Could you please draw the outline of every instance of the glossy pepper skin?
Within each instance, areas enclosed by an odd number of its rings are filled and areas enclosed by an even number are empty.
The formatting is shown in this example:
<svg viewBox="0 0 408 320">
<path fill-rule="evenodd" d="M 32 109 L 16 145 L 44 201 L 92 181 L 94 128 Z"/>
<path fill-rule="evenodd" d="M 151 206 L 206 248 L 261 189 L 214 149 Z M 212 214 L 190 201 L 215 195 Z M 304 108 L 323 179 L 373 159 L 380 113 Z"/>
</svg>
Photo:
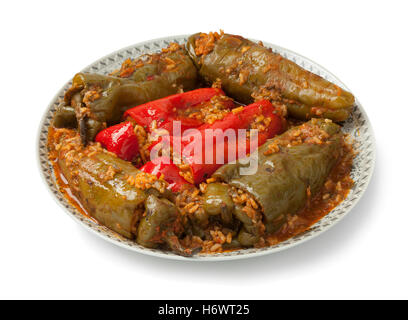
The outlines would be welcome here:
<svg viewBox="0 0 408 320">
<path fill-rule="evenodd" d="M 229 193 L 229 189 L 228 185 L 220 183 L 211 183 L 207 185 L 207 186 L 203 196 L 203 208 L 207 219 L 210 216 L 218 216 L 222 222 L 224 226 L 233 227 L 234 222 L 233 219 L 233 215 L 235 206 Z"/>
<path fill-rule="evenodd" d="M 129 175 L 136 175 L 139 171 L 130 163 L 120 159 L 106 152 L 100 151 L 88 156 L 86 151 L 89 150 L 82 147 L 79 136 L 74 141 L 75 149 L 65 149 L 69 146 L 63 143 L 67 140 L 61 140 L 63 144 L 58 153 L 58 164 L 61 172 L 67 180 L 71 190 L 80 201 L 88 213 L 102 224 L 124 236 L 132 239 L 136 230 L 139 217 L 138 212 L 139 208 L 143 208 L 143 204 L 148 195 L 145 190 L 141 190 L 129 184 L 126 178 Z M 78 160 L 71 161 L 67 155 L 70 150 L 75 150 L 69 154 Z M 106 173 L 113 169 L 115 174 L 111 176 Z M 81 152 L 82 156 L 78 156 Z"/>
<path fill-rule="evenodd" d="M 210 215 L 233 214 L 232 213 L 234 210 L 234 204 L 231 198 L 228 193 L 228 185 L 219 183 L 212 183 L 208 184 L 206 190 L 204 194 L 203 203 L 204 210 Z"/>
<path fill-rule="evenodd" d="M 124 114 L 124 118 L 129 117 L 133 119 L 138 124 L 146 128 L 151 132 L 152 130 L 152 124 L 155 123 L 156 127 L 166 129 L 171 135 L 173 130 L 172 122 L 176 120 L 181 122 L 181 131 L 191 128 L 195 128 L 203 124 L 203 122 L 195 119 L 182 117 L 178 115 L 178 112 L 201 104 L 208 101 L 215 96 L 225 96 L 224 92 L 220 89 L 216 88 L 202 88 L 190 91 L 173 95 L 137 106 L 128 110 Z M 229 99 L 226 103 L 228 107 L 233 107 L 233 102 Z"/>
<path fill-rule="evenodd" d="M 218 78 L 222 81 L 222 86 L 228 95 L 243 103 L 250 103 L 254 94 L 261 91 L 272 99 L 283 100 L 287 105 L 289 114 L 294 117 L 305 120 L 315 117 L 329 118 L 335 121 L 343 121 L 347 119 L 354 103 L 354 96 L 350 93 L 322 78 L 302 68 L 298 65 L 262 46 L 240 36 L 224 34 L 217 40 L 211 52 L 200 55 L 196 54 L 196 40 L 203 36 L 203 34 L 193 34 L 188 40 L 187 49 L 199 70 L 199 74 L 208 82 L 213 82 Z"/>
<path fill-rule="evenodd" d="M 146 211 L 144 216 L 141 220 L 138 229 L 136 241 L 141 245 L 150 248 L 156 248 L 161 244 L 166 243 L 171 235 L 174 235 L 175 224 L 178 213 L 175 205 L 167 199 L 159 198 L 154 195 L 151 195 L 147 197 L 145 204 Z"/>
<path fill-rule="evenodd" d="M 139 145 L 137 137 L 134 132 L 133 127 L 131 122 L 127 121 L 110 127 L 103 130 L 98 133 L 94 141 L 101 143 L 107 150 L 116 154 L 120 158 L 127 161 L 132 161 L 138 155 L 139 151 Z"/>
<path fill-rule="evenodd" d="M 74 107 L 64 104 L 66 103 L 61 103 L 57 108 L 56 112 L 55 113 L 53 121 L 53 125 L 57 128 L 76 128 L 77 126 L 77 122 L 76 115 Z"/>
<path fill-rule="evenodd" d="M 240 167 L 246 166 L 239 163 L 225 165 L 215 172 L 213 176 L 220 180 L 225 182 L 232 186 L 242 189 L 254 196 L 262 208 L 265 218 L 267 231 L 270 232 L 276 229 L 276 224 L 289 213 L 295 213 L 305 205 L 308 198 L 308 191 L 312 197 L 320 190 L 341 153 L 341 145 L 342 137 L 339 126 L 333 123 L 328 123 L 323 120 L 314 119 L 299 127 L 294 127 L 283 134 L 267 141 L 258 151 L 258 172 L 252 175 L 241 175 L 239 171 Z M 291 146 L 282 146 L 279 151 L 271 154 L 266 153 L 270 144 L 291 135 L 297 130 L 307 131 L 312 129 L 318 129 L 329 135 L 328 142 L 323 144 L 303 143 Z"/>
<path fill-rule="evenodd" d="M 54 124 L 57 127 L 68 125 L 72 126 L 72 112 L 66 112 L 68 105 L 74 109 L 77 122 L 83 143 L 93 140 L 98 132 L 107 126 L 115 124 L 120 121 L 123 112 L 129 108 L 176 93 L 181 88 L 186 91 L 194 89 L 197 85 L 197 70 L 183 48 L 175 50 L 152 55 L 150 60 L 141 64 L 141 66 L 135 69 L 132 74 L 125 77 L 100 75 L 101 74 L 79 73 L 74 76 L 71 87 L 66 93 L 63 101 L 57 109 Z M 173 61 L 170 66 L 167 61 Z"/>
<path fill-rule="evenodd" d="M 184 162 L 190 165 L 194 181 L 196 184 L 200 183 L 211 176 L 217 169 L 223 165 L 222 163 L 217 163 L 217 150 L 224 150 L 224 163 L 228 162 L 228 151 L 232 146 L 230 141 L 223 139 L 217 143 L 216 135 L 213 138 L 213 142 L 212 146 L 207 146 L 205 142 L 205 130 L 210 129 L 224 132 L 228 129 L 234 130 L 237 138 L 239 129 L 248 129 L 257 116 L 269 117 L 271 121 L 265 131 L 259 132 L 258 137 L 257 145 L 260 146 L 268 139 L 281 132 L 283 128 L 282 118 L 275 114 L 275 108 L 268 100 L 261 100 L 242 108 L 242 111 L 237 113 L 231 112 L 221 120 L 216 121 L 212 124 L 206 124 L 198 128 L 202 142 L 202 159 L 201 164 L 195 160 L 195 154 L 183 157 Z M 212 163 L 205 163 L 204 159 L 206 154 L 213 154 L 213 159 Z M 247 138 L 245 142 L 246 144 L 243 149 L 247 152 L 245 154 L 249 153 L 250 149 L 250 139 Z M 238 159 L 238 152 L 240 148 L 238 139 L 234 142 L 236 152 L 235 159 Z M 187 137 L 185 142 L 182 145 L 182 152 L 190 142 Z"/>
<path fill-rule="evenodd" d="M 165 157 L 159 158 L 154 161 L 150 161 L 140 168 L 141 171 L 157 176 L 159 179 L 163 175 L 165 180 L 169 183 L 168 187 L 171 191 L 175 192 L 179 192 L 183 187 L 187 185 L 191 185 L 179 174 L 180 170 L 174 163 L 172 163 L 170 159 Z"/>
</svg>

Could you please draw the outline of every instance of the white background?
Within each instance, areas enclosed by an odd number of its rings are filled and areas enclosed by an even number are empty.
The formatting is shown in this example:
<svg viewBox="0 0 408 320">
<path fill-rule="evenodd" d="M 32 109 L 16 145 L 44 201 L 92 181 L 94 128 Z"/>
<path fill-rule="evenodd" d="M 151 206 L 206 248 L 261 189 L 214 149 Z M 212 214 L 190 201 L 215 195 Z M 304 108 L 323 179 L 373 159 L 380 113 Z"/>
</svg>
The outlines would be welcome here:
<svg viewBox="0 0 408 320">
<path fill-rule="evenodd" d="M 408 226 L 407 123 L 408 63 L 408 9 L 406 1 L 215 1 L 82 1 L 2 1 L 0 5 L 0 71 L 1 158 L 0 189 L 0 298 L 128 298 L 137 299 L 222 298 L 226 299 L 341 298 L 408 298 L 408 251 L 407 244 Z M 218 263 L 193 263 L 169 261 L 137 254 L 115 246 L 91 234 L 67 216 L 51 197 L 40 178 L 36 156 L 36 135 L 41 116 L 53 96 L 74 73 L 106 54 L 137 42 L 165 36 L 215 30 L 220 28 L 227 32 L 264 40 L 290 49 L 314 60 L 331 71 L 347 84 L 365 107 L 374 128 L 377 145 L 377 163 L 371 183 L 364 197 L 346 218 L 326 233 L 306 243 L 283 252 L 255 259 Z"/>
</svg>

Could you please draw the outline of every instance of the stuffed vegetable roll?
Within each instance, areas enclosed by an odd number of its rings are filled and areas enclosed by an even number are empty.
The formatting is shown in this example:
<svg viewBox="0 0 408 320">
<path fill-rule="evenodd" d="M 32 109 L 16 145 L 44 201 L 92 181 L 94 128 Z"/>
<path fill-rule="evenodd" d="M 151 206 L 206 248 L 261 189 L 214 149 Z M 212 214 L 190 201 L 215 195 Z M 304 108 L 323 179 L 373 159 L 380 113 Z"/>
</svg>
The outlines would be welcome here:
<svg viewBox="0 0 408 320">
<path fill-rule="evenodd" d="M 214 82 L 219 79 L 225 92 L 232 97 L 243 103 L 250 103 L 255 98 L 267 98 L 276 102 L 282 102 L 287 106 L 288 112 L 291 116 L 305 120 L 318 117 L 327 118 L 337 121 L 343 121 L 347 119 L 354 103 L 354 96 L 332 83 L 302 68 L 298 65 L 267 48 L 261 44 L 257 44 L 240 36 L 225 34 L 212 33 L 208 34 L 199 33 L 191 36 L 188 41 L 187 49 L 199 70 L 199 74 L 208 82 Z"/>
<path fill-rule="evenodd" d="M 78 126 L 82 141 L 85 144 L 93 139 L 100 130 L 119 121 L 124 111 L 131 107 L 167 96 L 176 93 L 180 90 L 190 90 L 196 88 L 197 73 L 193 63 L 183 48 L 176 44 L 172 44 L 160 54 L 145 55 L 133 61 L 129 59 L 123 63 L 121 69 L 114 72 L 109 76 L 97 74 L 81 73 L 76 74 L 71 87 L 64 96 L 64 100 L 57 109 L 54 121 L 54 127 L 71 127 Z"/>
<path fill-rule="evenodd" d="M 258 149 L 258 171 L 252 175 L 242 175 L 239 168 L 247 166 L 240 163 L 226 164 L 215 172 L 213 177 L 228 184 L 232 187 L 246 192 L 260 204 L 265 220 L 266 232 L 275 231 L 277 226 L 287 214 L 293 214 L 306 205 L 307 201 L 317 193 L 323 186 L 330 172 L 341 156 L 343 136 L 338 125 L 326 119 L 313 119 L 300 126 L 292 128 L 280 136 L 269 140 Z"/>
<path fill-rule="evenodd" d="M 122 160 L 111 153 L 101 148 L 99 144 L 93 143 L 84 148 L 76 131 L 68 129 L 57 129 L 50 145 L 62 174 L 65 178 L 71 191 L 80 201 L 86 212 L 102 224 L 128 238 L 133 238 L 137 230 L 138 223 L 144 211 L 144 203 L 148 196 L 153 193 L 160 195 L 166 195 L 166 184 L 155 177 L 139 171 L 129 162 Z"/>
</svg>

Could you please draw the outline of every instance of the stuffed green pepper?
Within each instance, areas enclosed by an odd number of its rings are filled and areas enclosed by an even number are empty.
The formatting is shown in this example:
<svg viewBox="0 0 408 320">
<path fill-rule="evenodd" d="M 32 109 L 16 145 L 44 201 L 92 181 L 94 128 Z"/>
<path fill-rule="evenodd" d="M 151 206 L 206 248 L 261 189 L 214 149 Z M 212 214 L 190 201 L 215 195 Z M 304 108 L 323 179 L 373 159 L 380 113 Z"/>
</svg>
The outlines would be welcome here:
<svg viewBox="0 0 408 320">
<path fill-rule="evenodd" d="M 54 120 L 54 127 L 78 127 L 83 144 L 92 141 L 100 130 L 119 121 L 124 111 L 131 107 L 170 95 L 182 90 L 190 90 L 195 88 L 197 84 L 197 73 L 193 63 L 183 48 L 176 44 L 172 44 L 160 54 L 145 55 L 135 60 L 126 60 L 122 65 L 121 69 L 114 72 L 110 76 L 105 75 L 86 73 L 79 73 L 74 76 L 71 87 L 66 93 L 63 101 L 57 109 Z"/>
<path fill-rule="evenodd" d="M 168 196 L 165 182 L 141 172 L 130 163 L 119 158 L 94 143 L 83 147 L 78 134 L 69 129 L 56 129 L 51 147 L 57 160 L 61 172 L 75 197 L 80 200 L 87 213 L 104 225 L 128 238 L 133 238 L 137 231 L 138 223 L 144 212 L 144 202 L 151 193 L 159 196 Z"/>
<path fill-rule="evenodd" d="M 199 74 L 208 82 L 214 82 L 219 79 L 225 92 L 232 97 L 243 103 L 250 103 L 255 98 L 267 98 L 273 101 L 284 103 L 287 107 L 288 113 L 293 117 L 305 120 L 318 117 L 327 118 L 337 121 L 343 121 L 347 119 L 354 103 L 354 96 L 336 85 L 302 68 L 295 63 L 285 58 L 260 44 L 255 43 L 240 36 L 225 34 L 211 33 L 207 34 L 199 33 L 191 36 L 188 40 L 187 49 L 199 70 Z"/>
<path fill-rule="evenodd" d="M 313 119 L 300 126 L 292 128 L 280 136 L 269 140 L 259 148 L 257 158 L 258 164 L 257 173 L 250 175 L 242 175 L 240 169 L 248 165 L 242 163 L 226 164 L 215 172 L 213 177 L 231 186 L 247 193 L 251 196 L 260 204 L 265 220 L 266 232 L 273 232 L 282 222 L 287 214 L 294 214 L 306 205 L 308 199 L 312 198 L 323 186 L 329 174 L 341 155 L 343 136 L 338 125 L 326 119 Z"/>
</svg>

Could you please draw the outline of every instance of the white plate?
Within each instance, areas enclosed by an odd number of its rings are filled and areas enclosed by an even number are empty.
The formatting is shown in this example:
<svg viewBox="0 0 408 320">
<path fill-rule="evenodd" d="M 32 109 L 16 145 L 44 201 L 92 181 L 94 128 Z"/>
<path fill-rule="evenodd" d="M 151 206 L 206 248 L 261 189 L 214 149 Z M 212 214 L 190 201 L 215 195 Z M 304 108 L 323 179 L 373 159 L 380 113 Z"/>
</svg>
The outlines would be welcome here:
<svg viewBox="0 0 408 320">
<path fill-rule="evenodd" d="M 67 82 L 51 101 L 43 116 L 40 126 L 38 138 L 38 150 L 40 171 L 52 195 L 66 212 L 76 221 L 89 230 L 97 234 L 102 238 L 115 244 L 133 251 L 144 254 L 171 259 L 197 261 L 213 261 L 241 259 L 264 255 L 284 250 L 311 239 L 327 230 L 341 220 L 356 204 L 365 192 L 373 172 L 375 161 L 375 144 L 373 132 L 367 116 L 361 104 L 356 100 L 352 115 L 343 126 L 343 131 L 349 134 L 354 138 L 354 148 L 358 153 L 354 161 L 351 176 L 355 183 L 347 198 L 338 206 L 308 230 L 292 238 L 273 246 L 259 249 L 253 248 L 218 254 L 201 254 L 187 258 L 168 252 L 156 249 L 149 249 L 141 246 L 136 243 L 121 236 L 107 228 L 85 217 L 67 201 L 57 186 L 52 166 L 48 159 L 47 140 L 47 133 L 56 107 L 67 89 L 71 86 L 71 82 Z M 137 57 L 142 54 L 157 52 L 172 42 L 186 43 L 188 36 L 186 35 L 151 40 L 125 48 L 104 57 L 82 70 L 84 72 L 107 74 L 118 68 L 125 59 Z M 289 50 L 264 42 L 265 46 L 272 48 L 276 52 L 300 65 L 304 68 L 324 78 L 349 91 L 347 87 L 331 73 L 319 65 L 304 57 Z"/>
</svg>

